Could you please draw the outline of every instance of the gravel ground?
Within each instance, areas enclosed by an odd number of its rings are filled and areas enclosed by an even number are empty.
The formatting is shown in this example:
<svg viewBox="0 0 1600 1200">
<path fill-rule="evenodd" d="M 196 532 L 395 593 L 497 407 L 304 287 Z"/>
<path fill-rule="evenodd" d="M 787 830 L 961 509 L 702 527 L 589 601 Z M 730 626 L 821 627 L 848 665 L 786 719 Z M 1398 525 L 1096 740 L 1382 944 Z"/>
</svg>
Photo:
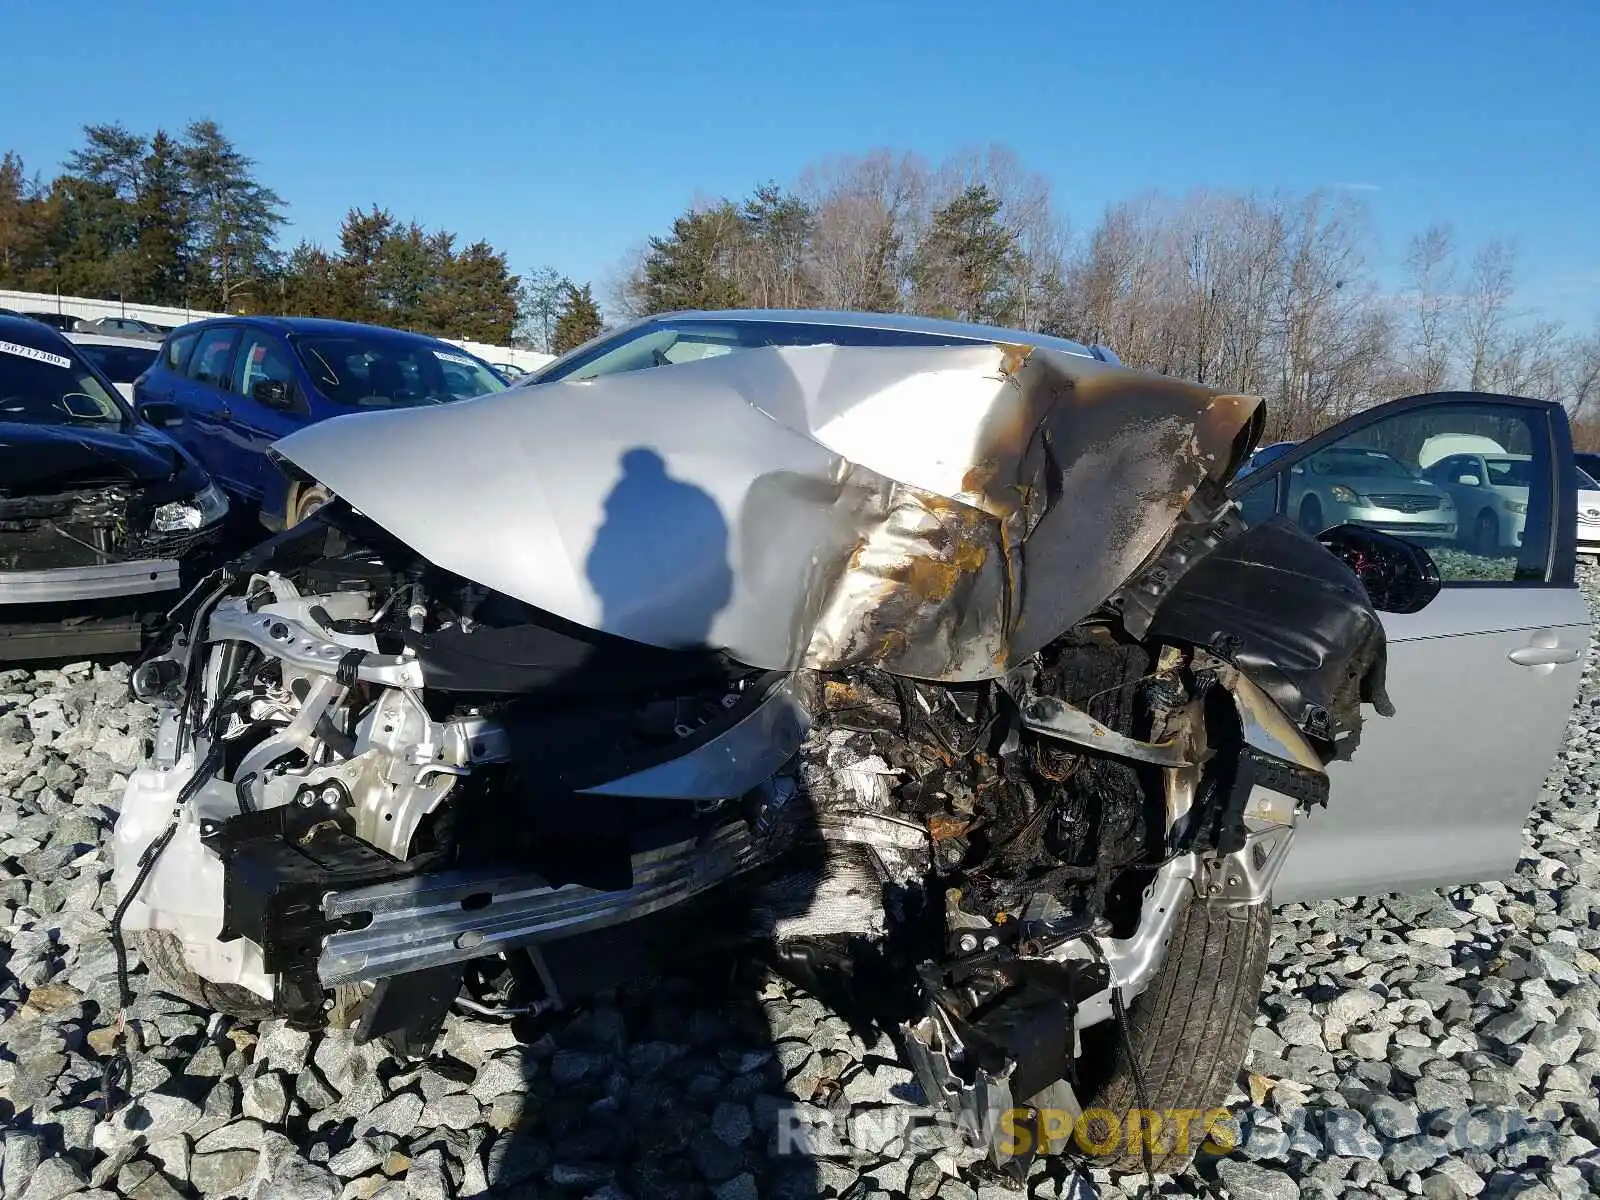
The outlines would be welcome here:
<svg viewBox="0 0 1600 1200">
<path fill-rule="evenodd" d="M 650 980 L 522 1039 L 505 1024 L 452 1016 L 440 1053 L 423 1066 L 403 1064 L 338 1032 L 310 1038 L 273 1023 L 241 1027 L 144 990 L 128 1017 L 146 1046 L 135 1058 L 136 1103 L 97 1127 L 96 1099 L 116 1001 L 105 837 L 151 716 L 126 700 L 125 669 L 75 665 L 61 670 L 0 672 L 0 1188 L 4 1200 L 191 1196 L 428 1198 L 485 1193 L 580 1197 L 908 1196 L 920 1200 L 1019 1195 L 966 1154 L 907 1136 L 902 1118 L 917 1111 L 918 1090 L 881 1036 L 864 1040 L 815 1001 L 769 978 Z M 1167 1194 L 1224 1193 L 1241 1200 L 1288 1200 L 1294 1196 L 1577 1197 L 1600 1193 L 1600 844 L 1593 788 L 1600 779 L 1600 655 L 1592 648 L 1567 746 L 1529 823 L 1519 871 L 1506 885 L 1284 909 L 1247 1071 L 1232 1106 L 1239 1149 L 1159 1188 Z M 1141 1186 L 1047 1160 L 1035 1164 L 1024 1194 L 1117 1197 Z M 867 1113 L 846 1144 L 818 1138 L 811 1153 L 781 1153 L 783 1114 L 837 1112 Z M 1588 576 L 1589 597 L 1600 614 L 1600 576 Z"/>
</svg>

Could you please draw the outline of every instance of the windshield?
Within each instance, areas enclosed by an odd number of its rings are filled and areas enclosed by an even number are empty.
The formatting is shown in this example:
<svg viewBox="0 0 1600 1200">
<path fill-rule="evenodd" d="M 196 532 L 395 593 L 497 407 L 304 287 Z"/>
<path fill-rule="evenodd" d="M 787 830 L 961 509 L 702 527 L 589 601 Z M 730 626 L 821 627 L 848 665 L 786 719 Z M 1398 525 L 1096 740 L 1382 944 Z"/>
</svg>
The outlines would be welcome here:
<svg viewBox="0 0 1600 1200">
<path fill-rule="evenodd" d="M 85 363 L 61 354 L 0 340 L 0 421 L 35 425 L 122 425 L 124 410 Z"/>
<path fill-rule="evenodd" d="M 304 335 L 293 342 L 317 389 L 335 403 L 366 408 L 406 407 L 450 402 L 502 390 L 506 384 L 484 364 L 457 348 L 419 338 L 360 334 Z"/>
<path fill-rule="evenodd" d="M 1320 475 L 1351 477 L 1415 479 L 1419 477 L 1413 469 L 1389 455 L 1374 451 L 1332 452 L 1315 456 L 1311 461 L 1313 471 Z"/>
<path fill-rule="evenodd" d="M 586 380 L 657 366 L 671 365 L 767 346 L 837 345 L 842 346 L 943 346 L 980 344 L 977 339 L 955 335 L 817 323 L 760 321 L 685 320 L 652 323 L 627 331 L 519 381 L 543 383 L 558 380 Z"/>
<path fill-rule="evenodd" d="M 153 345 L 148 347 L 132 347 L 103 344 L 80 344 L 77 349 L 114 383 L 133 383 L 154 361 L 159 348 Z"/>
<path fill-rule="evenodd" d="M 1488 483 L 1493 486 L 1529 487 L 1532 480 L 1532 461 L 1528 458 L 1511 458 L 1485 458 L 1484 463 L 1489 476 Z"/>
</svg>

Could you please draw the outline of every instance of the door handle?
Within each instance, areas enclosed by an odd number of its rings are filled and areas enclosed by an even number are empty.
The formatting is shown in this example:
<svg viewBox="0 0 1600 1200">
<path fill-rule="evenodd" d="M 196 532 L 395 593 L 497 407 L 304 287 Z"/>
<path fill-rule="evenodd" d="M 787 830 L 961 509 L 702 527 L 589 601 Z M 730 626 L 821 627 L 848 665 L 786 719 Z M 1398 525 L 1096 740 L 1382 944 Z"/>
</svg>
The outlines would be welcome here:
<svg viewBox="0 0 1600 1200">
<path fill-rule="evenodd" d="M 1508 654 L 1508 660 L 1519 666 L 1552 668 L 1556 665 L 1574 662 L 1580 657 L 1581 650 L 1574 646 L 1563 646 L 1554 632 L 1542 631 L 1533 635 L 1528 645 L 1511 650 Z"/>
</svg>

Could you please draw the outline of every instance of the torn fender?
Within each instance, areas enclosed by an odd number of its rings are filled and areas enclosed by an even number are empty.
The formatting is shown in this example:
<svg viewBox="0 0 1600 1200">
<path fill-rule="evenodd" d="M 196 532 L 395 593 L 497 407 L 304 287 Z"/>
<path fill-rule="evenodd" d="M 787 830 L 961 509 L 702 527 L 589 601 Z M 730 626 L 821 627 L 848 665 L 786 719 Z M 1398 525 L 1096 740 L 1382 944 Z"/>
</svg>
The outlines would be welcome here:
<svg viewBox="0 0 1600 1200">
<path fill-rule="evenodd" d="M 274 450 L 438 566 L 587 628 L 664 648 L 712 648 L 759 669 L 834 669 L 871 664 L 907 676 L 950 681 L 996 677 L 1089 614 L 1161 546 L 1199 484 L 1228 479 L 1259 436 L 1260 402 L 1047 349 L 1000 344 L 945 348 L 774 347 L 602 378 L 525 387 L 442 406 L 357 414 L 306 428 L 277 443 Z"/>
</svg>

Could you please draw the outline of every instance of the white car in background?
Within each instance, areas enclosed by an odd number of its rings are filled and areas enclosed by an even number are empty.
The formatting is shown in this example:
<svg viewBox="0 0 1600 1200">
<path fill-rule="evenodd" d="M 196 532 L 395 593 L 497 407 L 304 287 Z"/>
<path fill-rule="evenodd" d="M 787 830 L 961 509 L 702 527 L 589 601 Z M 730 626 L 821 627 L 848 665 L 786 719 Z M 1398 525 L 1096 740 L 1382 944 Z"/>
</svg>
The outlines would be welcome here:
<svg viewBox="0 0 1600 1200">
<path fill-rule="evenodd" d="M 1579 466 L 1576 470 L 1577 480 L 1577 515 L 1576 540 L 1579 553 L 1600 555 L 1600 483 Z"/>
<path fill-rule="evenodd" d="M 1471 440 L 1488 443 L 1488 447 L 1474 447 L 1433 458 L 1425 445 L 1422 457 L 1425 476 L 1450 492 L 1456 504 L 1461 541 L 1479 553 L 1496 557 L 1503 549 L 1521 547 L 1527 515 L 1529 489 L 1534 468 L 1532 455 L 1505 452 L 1487 438 Z"/>
<path fill-rule="evenodd" d="M 159 343 L 147 339 L 96 333 L 74 332 L 64 335 L 79 347 L 84 356 L 110 380 L 125 399 L 132 403 L 134 381 L 152 365 L 161 348 Z"/>
</svg>

